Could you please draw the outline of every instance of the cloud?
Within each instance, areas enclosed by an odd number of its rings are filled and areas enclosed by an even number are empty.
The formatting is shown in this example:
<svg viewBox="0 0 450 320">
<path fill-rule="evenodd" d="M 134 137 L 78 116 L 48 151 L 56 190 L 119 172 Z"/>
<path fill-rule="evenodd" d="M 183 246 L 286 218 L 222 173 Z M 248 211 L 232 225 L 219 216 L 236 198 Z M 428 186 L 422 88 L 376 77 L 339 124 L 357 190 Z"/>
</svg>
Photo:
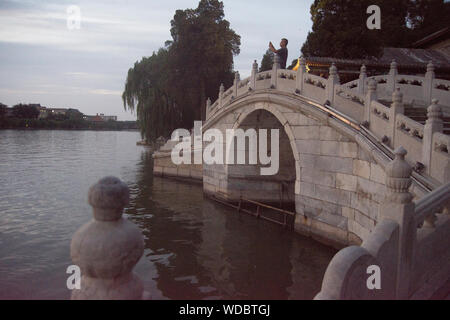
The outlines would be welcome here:
<svg viewBox="0 0 450 320">
<path fill-rule="evenodd" d="M 145 0 L 135 0 L 131 2 L 112 0 L 24 0 L 18 1 L 0 0 L 0 102 L 12 104 L 29 101 L 55 107 L 76 106 L 86 113 L 116 113 L 121 120 L 135 117 L 124 111 L 121 96 L 128 69 L 137 61 L 162 47 L 165 41 L 170 39 L 170 22 L 177 9 L 195 8 L 199 0 L 173 0 L 167 1 Z M 241 54 L 234 59 L 234 65 L 243 78 L 250 76 L 253 60 L 257 59 L 259 64 L 270 40 L 277 43 L 282 36 L 290 39 L 289 50 L 289 61 L 299 55 L 299 50 L 311 25 L 309 10 L 312 0 L 281 0 L 274 2 L 255 0 L 225 0 L 225 18 L 231 23 L 231 27 L 242 37 Z M 81 10 L 81 29 L 69 31 L 67 27 L 67 8 L 71 5 L 78 5 Z"/>
</svg>

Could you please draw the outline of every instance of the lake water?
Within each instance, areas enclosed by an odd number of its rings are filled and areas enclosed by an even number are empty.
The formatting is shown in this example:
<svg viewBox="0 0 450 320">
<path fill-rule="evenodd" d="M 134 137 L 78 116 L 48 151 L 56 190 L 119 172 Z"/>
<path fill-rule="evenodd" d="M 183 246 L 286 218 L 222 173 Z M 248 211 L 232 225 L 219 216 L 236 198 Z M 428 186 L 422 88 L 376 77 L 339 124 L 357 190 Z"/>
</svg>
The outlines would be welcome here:
<svg viewBox="0 0 450 320">
<path fill-rule="evenodd" d="M 279 226 L 244 215 L 238 215 L 236 211 L 204 198 L 201 187 L 152 176 L 152 157 L 145 148 L 136 146 L 140 136 L 134 132 L 0 130 L 0 299 L 69 299 L 70 293 L 66 286 L 66 268 L 71 265 L 70 244 L 72 234 L 92 217 L 91 208 L 87 203 L 88 188 L 102 177 L 111 175 L 119 177 L 130 187 L 131 199 L 124 216 L 139 226 L 145 239 L 145 252 L 135 269 L 154 299 L 311 299 L 319 290 L 326 267 L 336 251 L 315 241 L 285 230 Z"/>
</svg>

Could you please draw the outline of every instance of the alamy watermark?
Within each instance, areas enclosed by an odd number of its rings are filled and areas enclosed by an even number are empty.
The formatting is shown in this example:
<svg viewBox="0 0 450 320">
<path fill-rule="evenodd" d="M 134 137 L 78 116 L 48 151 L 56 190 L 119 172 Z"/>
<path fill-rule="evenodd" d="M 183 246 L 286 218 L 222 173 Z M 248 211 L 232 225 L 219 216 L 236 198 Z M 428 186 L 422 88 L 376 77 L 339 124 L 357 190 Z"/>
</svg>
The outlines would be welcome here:
<svg viewBox="0 0 450 320">
<path fill-rule="evenodd" d="M 79 30 L 81 27 L 81 10 L 79 6 L 75 5 L 70 5 L 72 6 L 67 7 L 66 11 L 67 15 L 67 26 L 68 30 Z"/>
<path fill-rule="evenodd" d="M 260 168 L 260 174 L 264 176 L 269 176 L 277 174 L 279 170 L 279 129 L 270 129 L 270 149 L 268 149 L 268 129 L 249 129 L 245 131 L 242 129 L 227 129 L 224 137 L 223 133 L 218 129 L 208 129 L 202 135 L 202 121 L 196 121 L 194 127 L 193 142 L 190 132 L 185 129 L 178 129 L 174 131 L 171 138 L 173 142 L 178 142 L 172 150 L 171 155 L 172 162 L 176 165 L 187 164 L 203 164 L 212 165 L 216 164 L 239 165 L 257 165 L 268 166 Z M 203 148 L 204 141 L 208 144 Z M 248 141 L 248 150 L 247 147 L 247 139 Z"/>
<path fill-rule="evenodd" d="M 367 280 L 366 283 L 368 290 L 381 290 L 381 268 L 376 265 L 372 265 L 367 268 L 367 274 L 370 275 Z"/>
<path fill-rule="evenodd" d="M 66 285 L 69 290 L 80 290 L 81 288 L 81 271 L 79 266 L 75 265 L 72 265 L 67 268 L 66 273 L 71 275 L 67 278 Z"/>
<path fill-rule="evenodd" d="M 370 5 L 367 9 L 366 13 L 371 15 L 367 20 L 366 24 L 368 29 L 371 30 L 380 30 L 381 28 L 381 10 L 379 6 L 375 5 Z"/>
</svg>

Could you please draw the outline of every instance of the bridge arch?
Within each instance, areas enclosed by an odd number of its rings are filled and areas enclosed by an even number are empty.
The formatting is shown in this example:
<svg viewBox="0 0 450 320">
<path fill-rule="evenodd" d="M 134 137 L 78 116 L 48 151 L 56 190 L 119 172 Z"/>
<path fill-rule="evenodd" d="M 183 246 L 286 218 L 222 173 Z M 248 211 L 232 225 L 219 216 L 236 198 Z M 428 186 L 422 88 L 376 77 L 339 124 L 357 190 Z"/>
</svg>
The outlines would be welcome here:
<svg viewBox="0 0 450 320">
<path fill-rule="evenodd" d="M 295 210 L 295 183 L 298 178 L 296 174 L 301 171 L 295 169 L 299 162 L 294 159 L 298 153 L 294 138 L 293 132 L 285 116 L 275 108 L 265 103 L 255 103 L 249 105 L 241 110 L 241 112 L 232 126 L 233 131 L 242 129 L 244 132 L 249 129 L 256 129 L 256 140 L 259 144 L 262 138 L 259 134 L 259 129 L 267 129 L 267 139 L 268 153 L 272 158 L 272 162 L 270 165 L 278 169 L 276 174 L 267 176 L 261 175 L 261 168 L 266 166 L 259 163 L 259 156 L 257 165 L 249 165 L 227 164 L 225 167 L 225 172 L 227 184 L 227 194 L 229 198 L 235 200 L 241 196 L 250 199 L 276 205 L 285 209 Z M 279 138 L 275 146 L 271 146 L 271 130 L 277 129 Z M 249 164 L 249 153 L 252 151 L 258 152 L 260 150 L 249 150 L 248 138 L 246 140 L 246 148 L 245 153 L 246 163 Z M 270 147 L 277 147 L 280 155 L 278 158 Z M 235 156 L 238 147 L 236 143 L 231 146 L 226 146 L 234 149 Z M 247 182 L 245 184 L 241 183 L 243 179 Z M 275 159 L 276 164 L 273 163 Z"/>
<path fill-rule="evenodd" d="M 384 198 L 385 176 L 383 168 L 367 149 L 361 147 L 361 142 L 349 126 L 343 124 L 307 102 L 303 97 L 272 90 L 265 92 L 251 93 L 234 101 L 225 108 L 210 117 L 204 128 L 217 128 L 224 133 L 228 129 L 255 127 L 256 114 L 264 114 L 271 118 L 275 128 L 281 128 L 290 148 L 280 147 L 280 160 L 292 156 L 294 163 L 290 169 L 292 173 L 292 182 L 287 189 L 291 196 L 283 196 L 287 206 L 292 199 L 297 215 L 295 227 L 298 232 L 316 237 L 336 245 L 359 244 L 376 225 L 379 205 Z M 254 200 L 277 203 L 278 194 L 271 199 L 259 191 L 258 187 L 276 192 L 273 183 L 261 184 L 257 187 L 245 175 L 247 169 L 235 170 L 231 166 L 203 165 L 205 193 L 220 196 L 230 201 L 237 201 L 241 195 Z M 235 178 L 236 172 L 242 175 L 238 182 Z M 247 190 L 243 195 L 239 190 Z"/>
</svg>

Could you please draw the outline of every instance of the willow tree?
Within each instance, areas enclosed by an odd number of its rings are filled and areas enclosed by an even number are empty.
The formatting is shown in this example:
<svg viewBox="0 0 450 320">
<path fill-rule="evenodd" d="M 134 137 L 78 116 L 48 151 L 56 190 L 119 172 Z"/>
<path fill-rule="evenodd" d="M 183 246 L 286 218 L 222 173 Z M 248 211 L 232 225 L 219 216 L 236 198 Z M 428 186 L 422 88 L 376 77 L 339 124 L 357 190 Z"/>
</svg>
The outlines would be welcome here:
<svg viewBox="0 0 450 320">
<path fill-rule="evenodd" d="M 167 136 L 175 126 L 179 124 L 179 112 L 174 101 L 170 96 L 168 89 L 168 75 L 167 71 L 168 65 L 168 49 L 160 49 L 158 53 L 154 53 L 151 57 L 145 57 L 140 61 L 135 63 L 134 67 L 129 69 L 124 91 L 122 97 L 125 109 L 128 109 L 136 113 L 140 126 L 141 136 L 148 141 L 152 141 L 160 136 Z"/>
</svg>

